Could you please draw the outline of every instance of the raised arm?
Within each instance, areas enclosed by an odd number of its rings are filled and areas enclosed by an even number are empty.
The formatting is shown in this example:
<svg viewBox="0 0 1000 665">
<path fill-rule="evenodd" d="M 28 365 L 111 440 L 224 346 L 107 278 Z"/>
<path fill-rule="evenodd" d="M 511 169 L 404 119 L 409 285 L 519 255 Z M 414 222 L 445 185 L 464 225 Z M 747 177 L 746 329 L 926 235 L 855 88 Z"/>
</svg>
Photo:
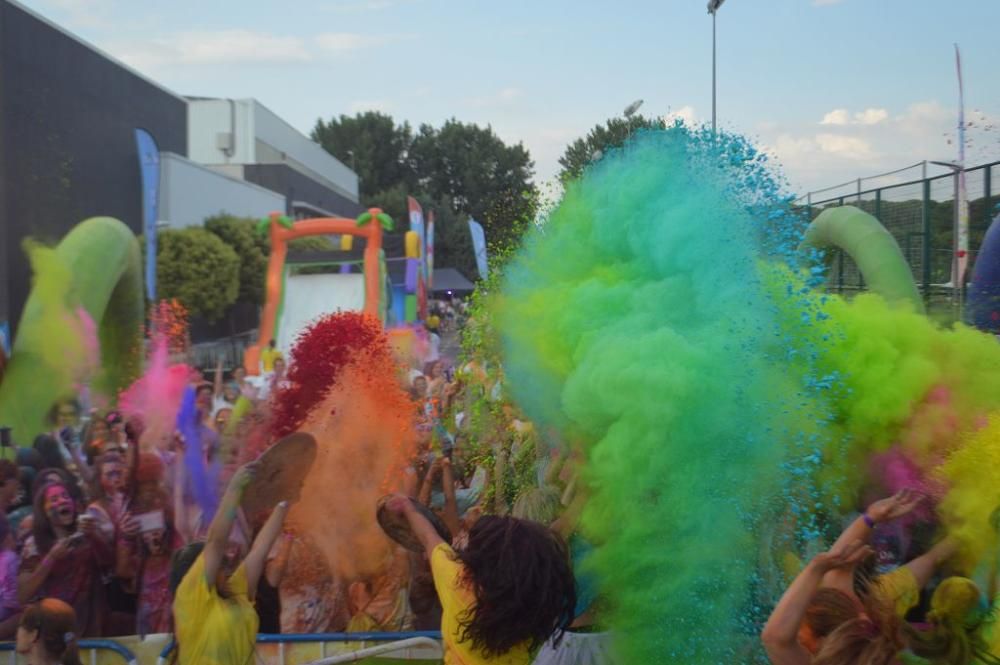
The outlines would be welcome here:
<svg viewBox="0 0 1000 665">
<path fill-rule="evenodd" d="M 576 531 L 581 516 L 586 503 L 586 495 L 582 492 L 577 492 L 562 514 L 549 527 L 566 540 Z"/>
<path fill-rule="evenodd" d="M 220 398 L 223 394 L 223 362 L 221 356 L 218 359 L 214 374 L 213 389 L 213 398 Z"/>
<path fill-rule="evenodd" d="M 52 546 L 48 553 L 38 559 L 38 563 L 33 570 L 20 572 L 17 579 L 18 593 L 18 602 L 22 605 L 28 604 L 35 596 L 38 591 L 46 581 L 56 563 L 70 554 L 73 548 L 72 543 L 68 537 L 59 540 Z"/>
<path fill-rule="evenodd" d="M 957 550 L 957 541 L 949 537 L 936 544 L 926 553 L 906 563 L 905 567 L 912 572 L 916 580 L 918 589 L 923 589 L 927 584 L 939 566 L 953 556 Z"/>
<path fill-rule="evenodd" d="M 846 545 L 836 546 L 829 551 L 816 556 L 793 581 L 773 611 L 761 634 L 762 642 L 773 665 L 810 665 L 813 656 L 798 642 L 798 632 L 808 606 L 825 575 L 834 569 L 849 568 L 872 553 L 871 548 L 857 540 Z"/>
<path fill-rule="evenodd" d="M 204 557 L 204 571 L 206 582 L 210 588 L 214 588 L 217 576 L 222 564 L 230 534 L 237 515 L 244 491 L 255 475 L 257 468 L 257 463 L 251 463 L 240 468 L 232 478 L 221 503 L 208 529 L 207 538 L 202 556 Z M 255 582 L 251 587 L 251 592 L 255 586 Z M 259 570 L 256 577 L 259 579 Z"/>
<path fill-rule="evenodd" d="M 856 541 L 867 543 L 871 537 L 875 525 L 893 520 L 910 513 L 923 500 L 923 496 L 914 490 L 904 489 L 891 496 L 872 503 L 864 513 L 853 521 L 842 533 L 831 547 L 831 551 L 839 550 Z M 853 587 L 853 569 L 838 567 L 829 571 L 822 581 L 822 586 L 836 588 L 851 594 Z"/>
<path fill-rule="evenodd" d="M 426 472 L 417 498 L 420 503 L 426 506 L 430 506 L 432 495 L 433 485 L 436 479 L 440 476 L 441 468 L 441 462 L 442 458 L 439 457 L 434 460 Z"/>
<path fill-rule="evenodd" d="M 454 473 L 451 463 L 451 459 L 443 457 L 441 466 L 442 470 L 442 482 L 444 498 L 443 520 L 448 528 L 455 537 L 461 529 L 461 523 L 459 515 L 455 490 Z"/>
<path fill-rule="evenodd" d="M 279 540 L 277 546 L 277 551 L 274 557 L 265 564 L 265 575 L 269 585 L 272 587 L 277 588 L 284 577 L 294 544 L 294 536 L 289 533 L 284 533 Z"/>
<path fill-rule="evenodd" d="M 282 501 L 275 507 L 267 521 L 255 539 L 249 553 L 244 561 L 244 565 L 247 577 L 250 600 L 254 598 L 260 579 L 265 567 L 268 555 L 281 532 L 289 506 L 287 501 Z"/>
</svg>

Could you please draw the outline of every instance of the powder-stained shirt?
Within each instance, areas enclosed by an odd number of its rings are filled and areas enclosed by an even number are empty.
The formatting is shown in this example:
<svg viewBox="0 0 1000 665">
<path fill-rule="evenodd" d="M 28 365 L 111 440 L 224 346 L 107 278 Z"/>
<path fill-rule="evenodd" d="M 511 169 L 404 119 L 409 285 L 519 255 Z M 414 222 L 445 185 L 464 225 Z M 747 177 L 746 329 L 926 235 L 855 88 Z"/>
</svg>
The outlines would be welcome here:
<svg viewBox="0 0 1000 665">
<path fill-rule="evenodd" d="M 173 604 L 175 631 L 179 650 L 178 665 L 246 665 L 252 662 L 259 622 L 257 613 L 249 598 L 245 566 L 241 565 L 228 580 L 229 597 L 223 598 L 215 587 L 208 584 L 205 575 L 205 561 L 203 553 L 196 560 L 178 587 Z"/>
<path fill-rule="evenodd" d="M 915 577 L 910 568 L 906 566 L 901 566 L 893 571 L 876 577 L 873 586 L 875 595 L 888 606 L 893 607 L 897 615 L 902 618 L 914 607 L 918 604 L 920 596 L 920 590 Z"/>
<path fill-rule="evenodd" d="M 83 637 L 100 637 L 103 632 L 103 622 L 108 612 L 101 574 L 105 568 L 94 544 L 87 537 L 73 548 L 69 554 L 51 565 L 50 571 L 31 602 L 50 597 L 57 598 L 72 606 L 76 613 L 78 634 Z M 18 574 L 31 573 L 38 568 L 45 555 L 39 551 L 33 535 L 29 535 L 25 542 Z"/>
<path fill-rule="evenodd" d="M 449 545 L 442 543 L 434 548 L 431 557 L 431 568 L 437 593 L 441 602 L 442 610 L 441 631 L 445 649 L 444 660 L 445 665 L 528 665 L 532 661 L 527 642 L 519 644 L 503 655 L 488 658 L 474 649 L 471 642 L 461 640 L 461 631 L 460 620 L 475 603 L 475 596 L 473 591 L 465 580 L 465 566 L 455 559 L 455 553 Z"/>
</svg>

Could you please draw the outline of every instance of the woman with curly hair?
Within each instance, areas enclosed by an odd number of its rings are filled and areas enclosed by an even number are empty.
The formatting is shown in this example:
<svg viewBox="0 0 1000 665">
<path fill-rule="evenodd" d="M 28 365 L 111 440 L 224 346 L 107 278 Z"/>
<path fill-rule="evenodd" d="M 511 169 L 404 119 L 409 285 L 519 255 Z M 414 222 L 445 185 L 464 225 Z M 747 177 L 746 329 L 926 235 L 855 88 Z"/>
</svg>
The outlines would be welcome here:
<svg viewBox="0 0 1000 665">
<path fill-rule="evenodd" d="M 390 510 L 405 517 L 430 559 L 434 584 L 442 605 L 441 626 L 446 665 L 476 665 L 483 664 L 528 665 L 543 644 L 551 638 L 557 643 L 572 621 L 576 599 L 568 549 L 560 537 L 543 525 L 510 517 L 484 516 L 477 521 L 470 531 L 466 548 L 456 552 L 441 538 L 428 520 L 415 509 L 410 499 L 398 495 L 387 504 Z"/>
</svg>

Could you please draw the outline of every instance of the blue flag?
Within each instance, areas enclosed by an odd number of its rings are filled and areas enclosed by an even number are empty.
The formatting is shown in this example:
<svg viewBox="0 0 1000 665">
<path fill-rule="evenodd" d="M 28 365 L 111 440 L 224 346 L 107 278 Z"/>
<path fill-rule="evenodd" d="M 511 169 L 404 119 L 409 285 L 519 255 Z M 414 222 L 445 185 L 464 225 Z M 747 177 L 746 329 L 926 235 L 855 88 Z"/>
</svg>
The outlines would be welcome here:
<svg viewBox="0 0 1000 665">
<path fill-rule="evenodd" d="M 474 220 L 470 218 L 468 223 L 473 245 L 478 270 L 481 278 L 486 278 L 488 274 L 488 260 L 486 242 L 484 230 L 480 224 Z"/>
<path fill-rule="evenodd" d="M 152 303 L 156 298 L 156 270 L 158 199 L 160 164 L 157 144 L 148 131 L 136 128 L 135 133 L 140 170 L 142 193 L 143 232 L 145 236 L 146 252 L 145 280 L 147 297 Z"/>
</svg>

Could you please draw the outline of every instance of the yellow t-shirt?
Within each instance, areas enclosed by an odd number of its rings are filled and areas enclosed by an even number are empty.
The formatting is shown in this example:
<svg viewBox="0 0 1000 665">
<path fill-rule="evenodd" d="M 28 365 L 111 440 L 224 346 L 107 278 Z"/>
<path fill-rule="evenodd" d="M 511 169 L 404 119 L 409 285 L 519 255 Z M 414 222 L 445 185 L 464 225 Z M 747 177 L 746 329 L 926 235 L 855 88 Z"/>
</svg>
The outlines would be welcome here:
<svg viewBox="0 0 1000 665">
<path fill-rule="evenodd" d="M 259 625 L 259 617 L 248 595 L 248 584 L 245 568 L 242 564 L 229 579 L 228 584 L 231 597 L 223 599 L 214 588 L 206 584 L 204 555 L 200 555 L 185 576 L 177 590 L 173 604 L 176 637 L 179 648 L 178 665 L 247 665 L 253 662 L 256 637 Z"/>
<path fill-rule="evenodd" d="M 472 644 L 461 640 L 461 626 L 459 620 L 469 608 L 475 604 L 475 597 L 473 592 L 464 581 L 464 566 L 455 559 L 453 550 L 449 545 L 442 543 L 433 549 L 431 560 L 431 567 L 435 588 L 442 606 L 442 620 L 441 631 L 445 649 L 444 658 L 445 665 L 529 665 L 532 659 L 527 642 L 520 644 L 501 656 L 488 658 L 473 649 Z"/>
<path fill-rule="evenodd" d="M 268 347 L 261 352 L 261 360 L 264 372 L 273 372 L 275 359 L 283 358 L 282 354 L 279 350 Z"/>
<path fill-rule="evenodd" d="M 906 566 L 902 566 L 890 572 L 879 576 L 874 580 L 874 593 L 881 601 L 893 607 L 897 615 L 902 618 L 914 607 L 918 604 L 920 597 L 920 590 L 913 572 Z"/>
</svg>

